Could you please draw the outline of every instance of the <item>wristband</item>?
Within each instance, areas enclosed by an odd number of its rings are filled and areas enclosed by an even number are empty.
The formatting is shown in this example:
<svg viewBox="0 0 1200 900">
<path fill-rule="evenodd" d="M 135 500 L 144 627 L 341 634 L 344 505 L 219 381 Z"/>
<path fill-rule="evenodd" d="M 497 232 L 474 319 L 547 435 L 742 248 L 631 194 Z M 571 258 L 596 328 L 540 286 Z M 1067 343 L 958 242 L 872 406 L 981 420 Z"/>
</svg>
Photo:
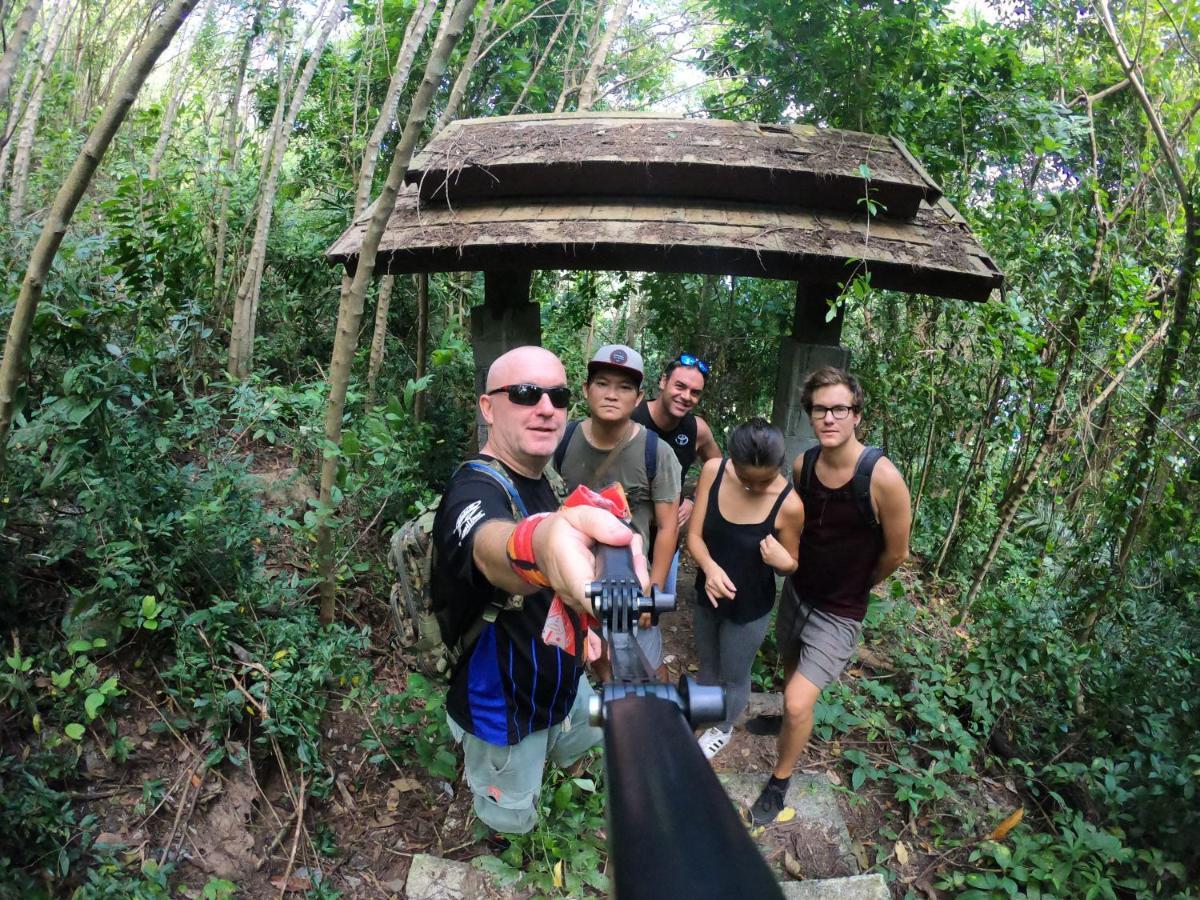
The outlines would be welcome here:
<svg viewBox="0 0 1200 900">
<path fill-rule="evenodd" d="M 507 541 L 507 554 L 511 569 L 527 583 L 542 588 L 550 588 L 550 582 L 538 568 L 534 557 L 533 546 L 533 533 L 541 522 L 552 513 L 545 512 L 529 516 L 518 522 Z"/>
</svg>

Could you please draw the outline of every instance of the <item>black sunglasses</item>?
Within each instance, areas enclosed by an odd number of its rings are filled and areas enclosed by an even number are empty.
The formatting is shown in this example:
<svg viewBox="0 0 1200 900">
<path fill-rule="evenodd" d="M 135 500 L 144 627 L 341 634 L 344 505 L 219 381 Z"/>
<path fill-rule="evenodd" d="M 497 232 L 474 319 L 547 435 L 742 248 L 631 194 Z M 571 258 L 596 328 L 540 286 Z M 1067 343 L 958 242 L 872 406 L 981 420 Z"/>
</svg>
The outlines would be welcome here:
<svg viewBox="0 0 1200 900">
<path fill-rule="evenodd" d="M 571 390 L 568 386 L 548 387 L 525 383 L 503 386 L 487 391 L 488 396 L 505 392 L 512 403 L 523 406 L 536 406 L 544 394 L 548 396 L 553 407 L 563 409 L 567 407 L 571 398 Z"/>
<path fill-rule="evenodd" d="M 683 353 L 677 358 L 676 363 L 685 367 L 693 367 L 698 369 L 703 376 L 708 376 L 711 370 L 710 365 L 698 357 L 691 354 Z"/>
</svg>

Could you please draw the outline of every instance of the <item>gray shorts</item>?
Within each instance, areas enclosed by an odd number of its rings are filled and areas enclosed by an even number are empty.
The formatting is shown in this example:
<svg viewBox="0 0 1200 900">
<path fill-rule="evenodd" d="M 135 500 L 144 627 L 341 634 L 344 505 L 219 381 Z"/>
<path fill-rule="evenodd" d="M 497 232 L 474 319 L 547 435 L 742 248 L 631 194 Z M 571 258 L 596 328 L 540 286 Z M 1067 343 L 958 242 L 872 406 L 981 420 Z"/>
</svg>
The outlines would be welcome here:
<svg viewBox="0 0 1200 900">
<path fill-rule="evenodd" d="M 786 670 L 794 669 L 821 690 L 839 677 L 853 654 L 862 631 L 862 622 L 828 613 L 814 608 L 797 597 L 790 578 L 786 579 L 780 598 L 776 624 L 776 641 Z"/>
<path fill-rule="evenodd" d="M 466 732 L 452 719 L 448 717 L 450 729 L 455 739 L 463 744 L 467 782 L 474 796 L 474 810 L 479 819 L 496 831 L 514 834 L 528 833 L 534 827 L 537 817 L 537 800 L 541 789 L 546 757 L 563 767 L 568 766 L 591 748 L 602 744 L 603 730 L 588 724 L 587 703 L 594 692 L 586 678 L 581 675 L 575 701 L 567 717 L 560 723 L 548 729 L 531 733 L 515 745 L 499 746 L 488 743 Z"/>
</svg>

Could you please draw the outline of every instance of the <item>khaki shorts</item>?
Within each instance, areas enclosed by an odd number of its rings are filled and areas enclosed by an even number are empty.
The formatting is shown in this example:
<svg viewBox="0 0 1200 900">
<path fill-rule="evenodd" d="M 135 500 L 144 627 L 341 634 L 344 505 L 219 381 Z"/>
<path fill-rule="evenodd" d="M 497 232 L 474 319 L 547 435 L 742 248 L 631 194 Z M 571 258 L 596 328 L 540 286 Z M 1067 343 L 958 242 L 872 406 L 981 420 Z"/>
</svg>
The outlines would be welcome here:
<svg viewBox="0 0 1200 900">
<path fill-rule="evenodd" d="M 452 734 L 464 747 L 466 780 L 474 796 L 474 810 L 479 819 L 498 832 L 520 834 L 532 830 L 537 818 L 537 801 L 541 788 L 546 757 L 563 767 L 568 766 L 591 748 L 602 744 L 603 730 L 589 724 L 587 713 L 588 700 L 594 692 L 586 678 L 581 675 L 574 704 L 564 721 L 548 729 L 531 733 L 515 745 L 501 746 L 488 743 L 466 732 L 453 719 L 447 718 Z"/>
<path fill-rule="evenodd" d="M 825 612 L 814 608 L 797 597 L 790 579 L 786 579 L 780 598 L 776 624 L 776 642 L 786 670 L 793 668 L 821 690 L 838 679 L 855 651 L 862 629 L 862 622 Z"/>
</svg>

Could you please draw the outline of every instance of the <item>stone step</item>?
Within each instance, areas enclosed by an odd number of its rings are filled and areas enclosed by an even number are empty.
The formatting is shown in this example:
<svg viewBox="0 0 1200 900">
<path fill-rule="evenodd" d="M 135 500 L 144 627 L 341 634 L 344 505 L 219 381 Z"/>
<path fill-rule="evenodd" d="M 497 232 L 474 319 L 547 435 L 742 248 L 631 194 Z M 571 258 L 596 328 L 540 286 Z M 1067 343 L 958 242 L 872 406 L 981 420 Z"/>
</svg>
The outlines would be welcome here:
<svg viewBox="0 0 1200 900">
<path fill-rule="evenodd" d="M 404 895 L 409 900 L 476 900 L 480 898 L 512 898 L 512 892 L 499 887 L 488 874 L 470 863 L 446 859 L 425 854 L 414 854 L 408 874 Z"/>
<path fill-rule="evenodd" d="M 782 883 L 783 896 L 788 900 L 891 900 L 886 882 L 881 874 L 873 873 L 848 877 L 817 880 L 789 881 Z"/>
<path fill-rule="evenodd" d="M 750 719 L 760 715 L 782 716 L 782 693 L 776 692 L 751 692 L 744 718 Z"/>
<path fill-rule="evenodd" d="M 851 840 L 831 783 L 823 776 L 798 773 L 792 777 L 784 804 L 795 810 L 795 815 L 789 822 L 772 824 L 754 832 L 756 843 L 781 880 L 793 879 L 798 871 L 806 879 L 826 879 L 856 875 L 859 871 Z M 727 793 L 741 811 L 748 809 L 757 798 L 767 780 L 764 774 L 723 773 L 719 777 Z"/>
</svg>

